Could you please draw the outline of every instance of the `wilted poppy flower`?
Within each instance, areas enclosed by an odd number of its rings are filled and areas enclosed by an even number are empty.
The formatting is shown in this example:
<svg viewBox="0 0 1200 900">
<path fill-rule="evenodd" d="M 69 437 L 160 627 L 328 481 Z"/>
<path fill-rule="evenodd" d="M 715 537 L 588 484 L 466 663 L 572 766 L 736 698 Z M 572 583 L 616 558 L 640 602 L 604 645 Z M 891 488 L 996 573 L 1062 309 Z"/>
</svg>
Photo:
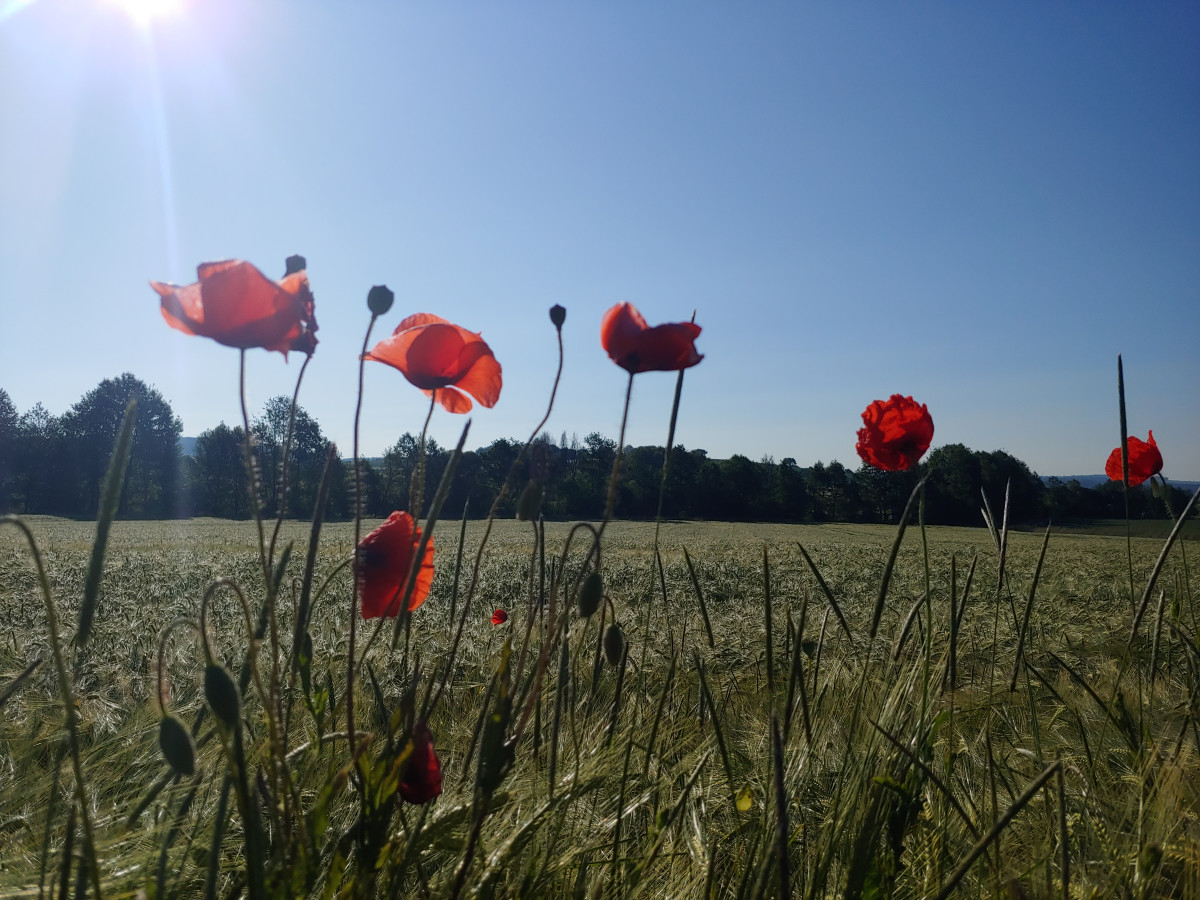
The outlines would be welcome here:
<svg viewBox="0 0 1200 900">
<path fill-rule="evenodd" d="M 917 403 L 910 397 L 894 394 L 887 401 L 875 400 L 861 413 L 864 426 L 857 433 L 856 451 L 863 461 L 879 469 L 890 471 L 905 471 L 915 466 L 931 444 L 935 428 L 926 405 Z"/>
<path fill-rule="evenodd" d="M 1130 435 L 1127 439 L 1129 454 L 1129 486 L 1138 486 L 1163 470 L 1163 460 L 1151 430 L 1148 434 L 1148 441 L 1143 441 Z M 1123 476 L 1121 447 L 1117 447 L 1111 453 L 1106 463 L 1105 472 L 1111 480 L 1121 481 Z"/>
<path fill-rule="evenodd" d="M 400 593 L 406 584 L 421 535 L 408 512 L 394 511 L 385 522 L 362 539 L 356 551 L 354 569 L 358 580 L 363 618 L 396 617 L 400 608 Z M 424 602 L 430 590 L 434 572 L 433 559 L 434 543 L 431 536 L 420 564 L 408 608 L 413 611 Z"/>
<path fill-rule="evenodd" d="M 501 368 L 488 345 L 481 336 L 429 313 L 418 313 L 405 318 L 390 337 L 380 342 L 365 355 L 364 359 L 382 362 L 397 368 L 407 380 L 452 413 L 467 413 L 472 407 L 472 401 L 460 391 L 468 393 L 484 406 L 490 408 L 498 401 L 502 385 Z"/>
<path fill-rule="evenodd" d="M 495 626 L 501 625 L 507 621 L 508 615 L 506 611 L 498 608 L 494 612 L 491 617 L 491 623 Z"/>
<path fill-rule="evenodd" d="M 415 729 L 411 742 L 411 751 L 403 774 L 398 785 L 398 790 L 402 798 L 407 802 L 420 805 L 429 802 L 442 793 L 442 774 L 440 764 L 434 748 L 431 734 L 424 723 L 419 723 Z"/>
<path fill-rule="evenodd" d="M 612 360 L 631 373 L 651 371 L 677 371 L 696 365 L 704 358 L 694 347 L 694 342 L 701 332 L 701 327 L 691 322 L 662 324 L 650 328 L 636 308 L 626 301 L 612 307 L 606 313 L 601 324 L 601 344 Z"/>
<path fill-rule="evenodd" d="M 276 283 L 248 262 L 230 260 L 203 264 L 197 267 L 198 281 L 185 287 L 151 281 L 151 286 L 159 294 L 162 315 L 169 325 L 187 334 L 209 337 L 224 345 L 244 349 L 258 347 L 287 354 L 291 350 L 311 354 L 317 345 L 313 298 L 305 270 L 294 271 Z"/>
</svg>

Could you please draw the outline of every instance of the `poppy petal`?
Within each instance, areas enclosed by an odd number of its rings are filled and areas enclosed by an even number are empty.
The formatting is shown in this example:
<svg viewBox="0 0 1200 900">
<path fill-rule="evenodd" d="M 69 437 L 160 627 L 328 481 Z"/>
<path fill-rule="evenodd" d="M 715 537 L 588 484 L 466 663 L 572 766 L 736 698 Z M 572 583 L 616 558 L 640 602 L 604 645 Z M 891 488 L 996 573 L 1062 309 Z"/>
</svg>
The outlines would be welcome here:
<svg viewBox="0 0 1200 900">
<path fill-rule="evenodd" d="M 704 357 L 695 350 L 694 342 L 701 332 L 701 327 L 693 323 L 668 323 L 649 327 L 637 309 L 625 301 L 612 307 L 606 312 L 601 325 L 601 343 L 612 360 L 633 374 L 649 371 L 678 371 L 698 364 Z"/>
<path fill-rule="evenodd" d="M 487 408 L 493 408 L 498 401 L 502 387 L 502 372 L 500 364 L 483 343 L 483 354 L 479 356 L 465 373 L 454 382 L 455 387 L 462 389 L 476 398 L 481 405 Z"/>
<path fill-rule="evenodd" d="M 465 345 L 458 331 L 454 326 L 446 324 L 433 324 L 410 330 L 404 334 L 414 334 L 407 348 L 405 376 L 415 385 L 422 388 L 435 388 L 454 383 L 462 373 L 459 367 L 459 360 Z"/>
<path fill-rule="evenodd" d="M 863 426 L 857 433 L 856 452 L 865 463 L 885 471 L 906 471 L 916 466 L 933 441 L 934 425 L 926 405 L 916 403 L 911 397 L 894 394 L 887 401 L 875 400 L 862 413 Z"/>
<path fill-rule="evenodd" d="M 411 742 L 411 747 L 403 773 L 397 785 L 398 792 L 405 801 L 418 805 L 428 803 L 441 794 L 443 778 L 440 763 L 435 751 L 431 734 L 426 724 L 422 722 L 416 726 Z"/>
<path fill-rule="evenodd" d="M 470 411 L 473 407 L 472 401 L 466 396 L 453 388 L 447 387 L 436 388 L 436 399 L 439 404 L 450 413 L 459 414 L 464 414 Z M 423 389 L 422 393 L 429 397 L 434 399 L 435 391 Z"/>
<path fill-rule="evenodd" d="M 1131 435 L 1127 439 L 1129 454 L 1129 485 L 1132 487 L 1140 485 L 1162 471 L 1163 460 L 1151 430 L 1147 442 Z M 1123 479 L 1121 448 L 1117 447 L 1110 453 L 1105 468 L 1106 475 L 1112 480 L 1119 481 Z"/>
<path fill-rule="evenodd" d="M 225 345 L 245 349 L 257 347 L 286 353 L 294 348 L 311 354 L 316 345 L 313 300 L 305 272 L 300 270 L 275 283 L 250 264 L 236 259 L 198 265 L 198 282 L 183 287 L 156 282 L 150 284 L 160 297 L 160 310 L 168 324 L 186 333 L 211 338 Z"/>
<path fill-rule="evenodd" d="M 360 541 L 355 554 L 355 572 L 358 583 L 363 618 L 394 617 L 399 613 L 400 593 L 405 588 L 416 549 L 421 539 L 421 532 L 407 512 L 395 511 L 382 524 Z M 417 572 L 414 588 L 409 600 L 409 609 L 413 611 L 425 601 L 432 585 L 434 541 L 431 536 Z"/>
<path fill-rule="evenodd" d="M 452 324 L 445 319 L 434 314 L 428 313 L 414 313 L 403 319 L 392 333 L 397 334 L 401 332 L 418 326 L 430 324 Z"/>
</svg>

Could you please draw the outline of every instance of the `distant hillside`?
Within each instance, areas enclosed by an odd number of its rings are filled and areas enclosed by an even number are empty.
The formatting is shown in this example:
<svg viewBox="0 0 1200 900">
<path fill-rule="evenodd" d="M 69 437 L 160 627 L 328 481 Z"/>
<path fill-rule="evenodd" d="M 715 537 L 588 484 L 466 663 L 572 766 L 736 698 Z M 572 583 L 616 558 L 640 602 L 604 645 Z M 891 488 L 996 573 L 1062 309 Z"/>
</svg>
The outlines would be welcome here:
<svg viewBox="0 0 1200 900">
<path fill-rule="evenodd" d="M 185 437 L 180 438 L 181 453 L 185 456 L 194 456 L 197 439 L 196 437 Z"/>
<path fill-rule="evenodd" d="M 1108 476 L 1104 474 L 1095 474 L 1093 475 L 1075 475 L 1041 476 L 1043 482 L 1048 482 L 1052 477 L 1056 477 L 1064 483 L 1068 483 L 1073 480 L 1077 481 L 1085 488 L 1095 488 L 1109 480 Z M 1189 493 L 1193 492 L 1200 486 L 1200 482 L 1192 481 L 1180 481 L 1168 479 L 1168 483 L 1174 487 Z"/>
</svg>

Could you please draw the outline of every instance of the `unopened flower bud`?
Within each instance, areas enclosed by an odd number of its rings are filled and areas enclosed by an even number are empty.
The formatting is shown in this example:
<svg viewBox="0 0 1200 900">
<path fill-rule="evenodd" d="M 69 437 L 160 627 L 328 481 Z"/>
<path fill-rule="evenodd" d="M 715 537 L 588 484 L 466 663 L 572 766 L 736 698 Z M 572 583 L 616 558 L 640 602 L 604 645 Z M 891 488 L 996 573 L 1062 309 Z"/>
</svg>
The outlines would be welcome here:
<svg viewBox="0 0 1200 900">
<path fill-rule="evenodd" d="M 550 319 L 557 329 L 561 329 L 565 321 L 566 313 L 566 309 L 558 303 L 550 308 L 549 313 Z"/>
<path fill-rule="evenodd" d="M 306 258 L 300 255 L 290 255 L 285 262 L 285 272 L 284 277 L 286 277 L 306 269 Z"/>
<path fill-rule="evenodd" d="M 618 624 L 614 622 L 606 627 L 602 640 L 605 657 L 609 664 L 615 666 L 619 665 L 625 649 L 625 640 L 622 630 Z"/>
<path fill-rule="evenodd" d="M 192 776 L 195 771 L 195 758 L 196 752 L 192 735 L 178 718 L 167 713 L 160 721 L 159 744 L 164 758 L 174 771 L 183 776 Z"/>
<path fill-rule="evenodd" d="M 215 716 L 227 727 L 235 728 L 240 718 L 240 695 L 228 670 L 218 663 L 212 662 L 206 666 L 204 677 L 204 687 L 205 697 Z"/>
<path fill-rule="evenodd" d="M 599 572 L 592 570 L 584 579 L 577 594 L 576 601 L 578 612 L 581 617 L 588 618 L 596 612 L 601 602 L 603 593 L 603 582 Z"/>
<path fill-rule="evenodd" d="M 394 299 L 394 293 L 384 285 L 376 285 L 371 288 L 368 294 L 367 301 L 369 309 L 374 316 L 381 316 L 387 313 L 393 305 Z"/>
<path fill-rule="evenodd" d="M 536 520 L 541 509 L 544 497 L 544 489 L 538 481 L 531 480 L 524 489 L 517 504 L 516 518 L 520 521 L 532 521 Z"/>
</svg>

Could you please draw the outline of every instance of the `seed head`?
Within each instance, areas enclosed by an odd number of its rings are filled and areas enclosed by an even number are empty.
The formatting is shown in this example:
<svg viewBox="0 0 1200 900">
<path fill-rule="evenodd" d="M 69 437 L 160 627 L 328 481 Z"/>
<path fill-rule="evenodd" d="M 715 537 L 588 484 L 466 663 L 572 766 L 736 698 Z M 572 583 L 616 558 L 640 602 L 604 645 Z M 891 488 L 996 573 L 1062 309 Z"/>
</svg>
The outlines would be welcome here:
<svg viewBox="0 0 1200 900">
<path fill-rule="evenodd" d="M 606 627 L 603 637 L 603 648 L 606 660 L 613 666 L 619 665 L 625 649 L 625 640 L 622 630 L 618 624 L 614 622 Z"/>
<path fill-rule="evenodd" d="M 577 594 L 576 603 L 579 615 L 584 618 L 588 618 L 596 612 L 601 602 L 603 594 L 603 580 L 598 571 L 592 570 L 584 579 Z"/>
<path fill-rule="evenodd" d="M 167 714 L 160 720 L 159 744 L 164 758 L 174 771 L 183 776 L 192 776 L 195 772 L 195 758 L 196 752 L 192 735 L 179 719 L 173 715 Z"/>
<path fill-rule="evenodd" d="M 381 316 L 387 313 L 393 305 L 394 299 L 394 293 L 384 285 L 376 285 L 371 288 L 368 294 L 367 301 L 369 309 L 374 316 Z"/>
</svg>

